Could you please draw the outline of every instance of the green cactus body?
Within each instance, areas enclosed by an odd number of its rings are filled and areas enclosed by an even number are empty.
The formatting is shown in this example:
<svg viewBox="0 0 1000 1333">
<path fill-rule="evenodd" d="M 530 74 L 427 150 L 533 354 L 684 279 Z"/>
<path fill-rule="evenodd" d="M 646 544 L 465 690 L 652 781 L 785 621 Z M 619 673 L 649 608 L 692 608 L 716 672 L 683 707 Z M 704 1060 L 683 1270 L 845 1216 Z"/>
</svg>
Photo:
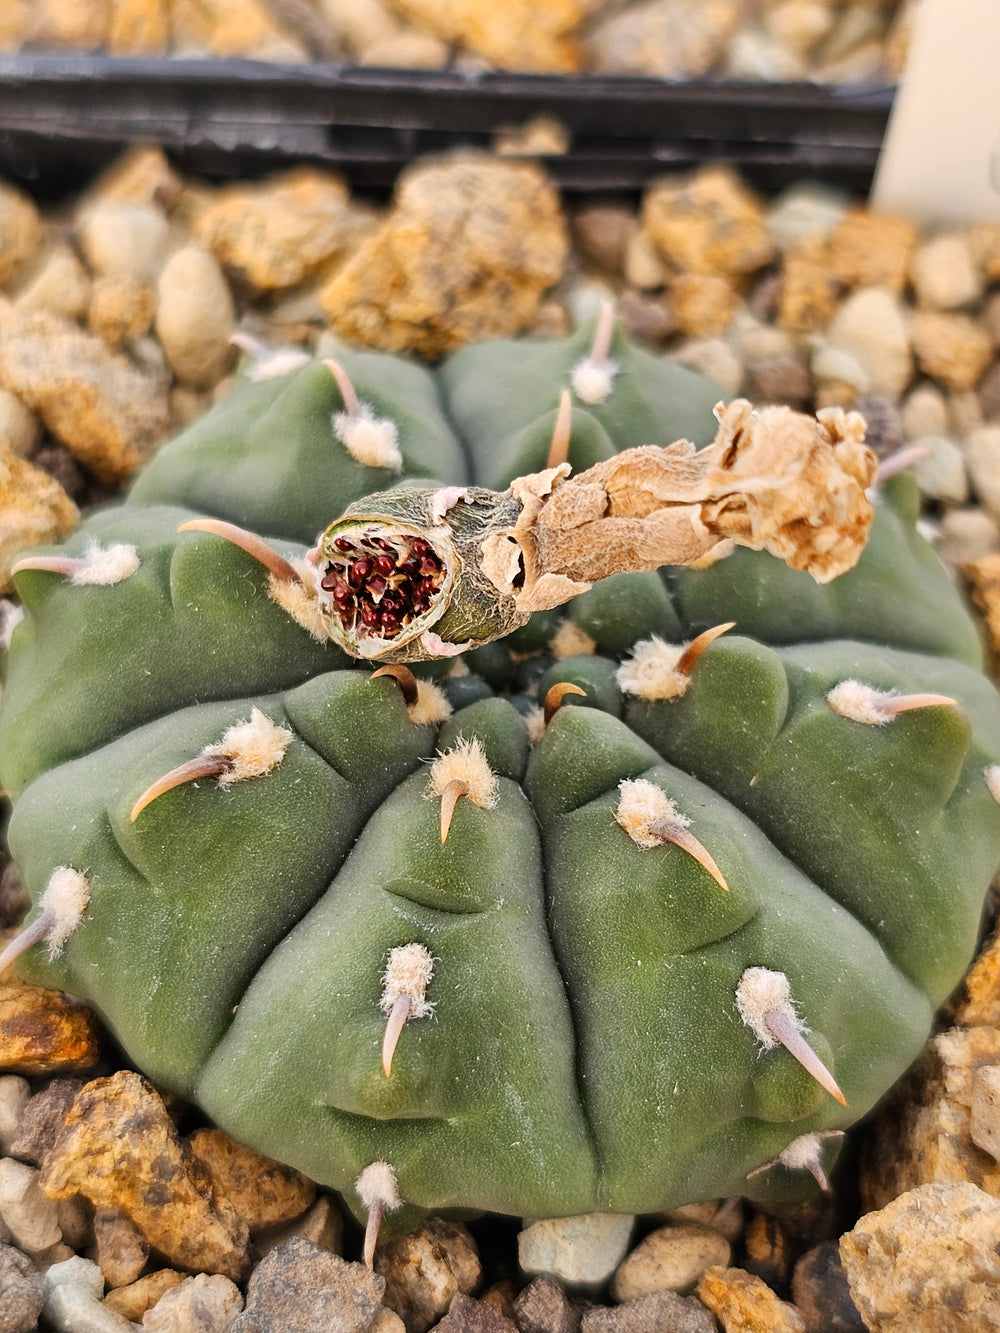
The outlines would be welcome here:
<svg viewBox="0 0 1000 1333">
<path fill-rule="evenodd" d="M 38 907 L 59 866 L 86 876 L 90 901 L 63 944 L 34 946 L 21 961 L 26 977 L 88 998 L 139 1066 L 162 1087 L 194 1100 L 234 1136 L 340 1190 L 363 1215 L 356 1181 L 373 1161 L 391 1165 L 403 1203 L 394 1224 L 449 1206 L 542 1216 L 649 1211 L 734 1192 L 775 1201 L 815 1188 L 806 1173 L 768 1164 L 800 1136 L 844 1128 L 869 1109 L 921 1049 L 935 1008 L 956 984 L 974 949 L 984 891 L 1000 860 L 995 764 L 1000 764 L 1000 707 L 980 669 L 977 636 L 939 564 L 914 532 L 914 488 L 902 477 L 881 488 L 870 544 L 855 570 L 822 587 L 763 553 L 741 551 L 705 569 L 620 574 L 459 659 L 417 666 L 417 698 L 311 632 L 275 600 L 273 580 L 252 555 L 212 532 L 176 529 L 201 514 L 253 528 L 296 566 L 372 539 L 371 515 L 394 515 L 437 540 L 428 506 L 441 488 L 497 487 L 545 465 L 562 392 L 590 345 L 587 329 L 566 344 L 498 343 L 461 351 L 435 372 L 385 356 L 344 357 L 360 406 L 321 362 L 279 379 L 241 381 L 226 402 L 158 455 L 122 506 L 96 514 L 56 555 L 85 563 L 96 548 L 135 547 L 136 568 L 99 584 L 28 564 L 15 578 L 27 614 L 12 636 L 0 722 L 0 781 L 15 797 L 9 845 Z M 611 392 L 599 403 L 572 402 L 568 459 L 579 470 L 641 443 L 713 437 L 713 387 L 678 368 L 631 349 L 615 334 Z M 787 987 L 786 1016 L 843 1090 L 843 1106 L 785 1048 L 753 1027 L 747 986 Z M 708 645 L 676 690 L 637 685 L 648 658 L 728 620 L 737 627 Z M 425 970 L 387 1071 L 380 1051 L 393 1003 L 392 958 L 405 954 Z M 449 609 L 431 626 L 451 644 L 488 637 L 476 627 L 504 610 L 481 586 L 472 619 Z M 202 753 L 206 771 L 136 807 L 152 782 Z M 391 447 L 378 466 L 351 453 L 356 422 Z M 233 756 L 244 723 L 267 753 L 236 773 Z M 586 650 L 557 660 L 547 646 L 565 620 Z M 407 537 L 388 563 L 426 559 L 432 584 L 445 568 Z M 542 732 L 535 704 L 562 683 L 575 685 Z M 472 489 L 457 524 L 475 527 L 489 498 Z M 660 809 L 645 835 L 628 802 Z M 895 713 L 891 700 L 944 696 Z M 448 578 L 471 577 L 461 552 Z"/>
</svg>

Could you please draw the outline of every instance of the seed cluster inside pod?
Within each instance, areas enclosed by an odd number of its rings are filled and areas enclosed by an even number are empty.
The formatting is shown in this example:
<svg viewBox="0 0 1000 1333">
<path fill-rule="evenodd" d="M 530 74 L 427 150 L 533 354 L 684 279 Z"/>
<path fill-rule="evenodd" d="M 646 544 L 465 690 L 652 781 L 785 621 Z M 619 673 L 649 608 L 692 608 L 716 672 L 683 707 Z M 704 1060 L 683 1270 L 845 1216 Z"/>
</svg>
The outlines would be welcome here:
<svg viewBox="0 0 1000 1333">
<path fill-rule="evenodd" d="M 447 573 L 444 563 L 427 539 L 414 534 L 399 533 L 379 524 L 369 524 L 355 530 L 340 533 L 325 546 L 325 569 L 319 584 L 330 597 L 333 610 L 345 633 L 359 637 L 393 639 L 428 610 L 445 585 Z"/>
</svg>

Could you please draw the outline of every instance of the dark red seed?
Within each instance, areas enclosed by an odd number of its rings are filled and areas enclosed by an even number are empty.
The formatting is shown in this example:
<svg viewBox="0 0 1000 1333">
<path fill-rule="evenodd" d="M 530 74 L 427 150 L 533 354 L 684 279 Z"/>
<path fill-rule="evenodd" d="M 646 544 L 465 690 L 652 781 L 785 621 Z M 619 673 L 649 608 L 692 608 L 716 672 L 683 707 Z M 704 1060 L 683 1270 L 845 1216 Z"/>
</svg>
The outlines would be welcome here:
<svg viewBox="0 0 1000 1333">
<path fill-rule="evenodd" d="M 333 546 L 339 551 L 343 553 L 349 552 L 353 550 L 353 545 L 349 540 L 344 537 L 339 537 L 334 539 Z"/>
<path fill-rule="evenodd" d="M 371 572 L 372 564 L 371 560 L 364 557 L 354 561 L 350 566 L 348 573 L 348 581 L 353 586 L 358 586 Z"/>
<path fill-rule="evenodd" d="M 411 556 L 405 559 L 399 563 L 398 568 L 400 572 L 411 575 L 419 572 L 419 561 Z"/>
<path fill-rule="evenodd" d="M 424 555 L 431 551 L 430 543 L 423 539 L 419 538 L 414 538 L 411 544 L 411 549 L 412 553 L 418 556 Z"/>
<path fill-rule="evenodd" d="M 396 614 L 392 612 L 385 612 L 382 616 L 382 628 L 385 633 L 392 633 L 399 629 L 400 622 L 400 617 Z"/>
<path fill-rule="evenodd" d="M 375 568 L 381 575 L 388 576 L 395 570 L 395 561 L 391 556 L 383 554 L 376 557 L 374 562 Z"/>
<path fill-rule="evenodd" d="M 341 582 L 332 588 L 334 601 L 342 605 L 353 601 L 354 594 L 351 589 Z"/>
<path fill-rule="evenodd" d="M 423 556 L 419 562 L 419 572 L 423 575 L 427 575 L 438 572 L 440 568 L 439 562 L 430 556 Z"/>
<path fill-rule="evenodd" d="M 360 617 L 363 623 L 367 626 L 374 626 L 378 624 L 380 619 L 379 612 L 373 607 L 363 606 L 360 613 Z"/>
</svg>

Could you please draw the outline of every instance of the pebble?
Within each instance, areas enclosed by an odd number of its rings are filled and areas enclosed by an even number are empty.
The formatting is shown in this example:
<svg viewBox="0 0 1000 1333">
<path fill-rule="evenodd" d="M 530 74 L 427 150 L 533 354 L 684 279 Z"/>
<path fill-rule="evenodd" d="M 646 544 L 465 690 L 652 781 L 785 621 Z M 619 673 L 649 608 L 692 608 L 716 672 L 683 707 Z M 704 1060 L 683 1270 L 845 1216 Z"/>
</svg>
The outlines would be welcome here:
<svg viewBox="0 0 1000 1333">
<path fill-rule="evenodd" d="M 62 1240 L 55 1203 L 45 1195 L 39 1186 L 39 1170 L 10 1158 L 2 1158 L 0 1162 L 0 1213 L 17 1244 L 28 1253 L 40 1252 Z"/>
<path fill-rule="evenodd" d="M 829 345 L 854 357 L 863 370 L 866 383 L 858 391 L 873 391 L 897 401 L 909 383 L 913 368 L 906 317 L 900 301 L 889 291 L 875 286 L 855 291 L 840 307 L 828 326 L 826 338 Z"/>
<path fill-rule="evenodd" d="M 100 1051 L 101 1029 L 93 1012 L 61 993 L 27 985 L 0 986 L 0 1068 L 29 1075 L 91 1069 L 97 1062 Z M 0 456 L 0 511 L 4 512 L 6 538 L 21 547 L 51 541 L 76 525 L 77 510 L 48 475 L 12 455 Z M 9 577 L 9 566 L 0 562 L 0 578 Z M 25 482 L 36 490 L 25 497 L 20 485 Z M 27 544 L 23 540 L 32 525 L 37 529 Z M 11 486 L 9 506 L 4 492 Z M 47 528 L 48 535 L 41 537 L 39 530 Z M 0 547 L 0 557 L 7 558 Z"/>
<path fill-rule="evenodd" d="M 254 1243 L 257 1253 L 261 1255 L 294 1236 L 301 1236 L 322 1248 L 336 1254 L 343 1254 L 343 1216 L 328 1195 L 321 1195 L 309 1210 L 291 1222 L 280 1224 L 254 1233 Z"/>
<path fill-rule="evenodd" d="M 691 337 L 707 337 L 723 333 L 730 323 L 736 308 L 738 299 L 730 281 L 721 275 L 691 272 L 677 275 L 669 283 L 670 308 L 677 330 Z"/>
<path fill-rule="evenodd" d="M 162 439 L 170 420 L 165 385 L 155 377 L 140 372 L 128 359 L 106 347 L 100 339 L 55 316 L 37 314 L 15 319 L 0 329 L 0 381 L 39 415 L 50 432 L 69 447 L 76 457 L 100 479 L 114 483 L 133 472 L 152 447 Z"/>
<path fill-rule="evenodd" d="M 41 438 L 41 424 L 37 417 L 18 396 L 5 389 L 0 389 L 0 443 L 22 458 L 28 458 Z"/>
<path fill-rule="evenodd" d="M 661 345 L 675 330 L 676 324 L 668 301 L 663 293 L 644 293 L 626 289 L 622 293 L 617 306 L 619 318 L 628 337 L 651 346 Z M 562 314 L 562 306 L 556 307 Z M 674 350 L 675 357 L 679 349 Z"/>
<path fill-rule="evenodd" d="M 8 184 L 0 182 L 0 288 L 5 288 L 20 276 L 25 267 L 37 252 L 42 236 L 40 219 L 35 205 L 26 195 Z"/>
<path fill-rule="evenodd" d="M 177 249 L 166 263 L 159 277 L 156 292 L 155 330 L 168 364 L 178 380 L 194 389 L 207 389 L 218 381 L 232 356 L 231 336 L 235 327 L 235 309 L 228 285 L 216 260 L 208 250 L 195 244 Z"/>
<path fill-rule="evenodd" d="M 926 496 L 953 504 L 964 504 L 968 498 L 969 487 L 965 464 L 965 457 L 961 448 L 951 440 L 943 436 L 925 435 L 913 440 L 914 446 L 925 450 L 927 454 L 914 465 L 914 472 L 921 490 Z"/>
<path fill-rule="evenodd" d="M 567 251 L 567 235 L 559 197 L 536 165 L 471 156 L 415 165 L 404 172 L 397 187 L 395 209 L 376 234 L 368 239 L 324 289 L 321 297 L 334 332 L 361 345 L 397 352 L 408 350 L 433 359 L 470 342 L 513 334 L 531 324 L 544 291 L 560 278 Z"/>
<path fill-rule="evenodd" d="M 760 359 L 747 365 L 745 373 L 747 392 L 756 403 L 778 403 L 804 410 L 812 401 L 813 385 L 808 365 L 799 356 L 787 355 Z"/>
<path fill-rule="evenodd" d="M 657 1229 L 646 1236 L 617 1269 L 611 1284 L 611 1295 L 617 1302 L 626 1302 L 655 1291 L 668 1290 L 687 1293 L 694 1287 L 706 1269 L 714 1265 L 725 1267 L 731 1261 L 730 1245 L 722 1235 L 708 1228 L 692 1224 L 681 1224 Z"/>
<path fill-rule="evenodd" d="M 840 1251 L 853 1299 L 870 1333 L 979 1333 L 1000 1325 L 1000 1266 L 996 1261 L 1000 1240 L 1000 1202 L 968 1182 L 927 1184 L 904 1193 L 878 1212 L 866 1214 L 840 1240 Z"/>
<path fill-rule="evenodd" d="M 911 257 L 916 246 L 918 234 L 915 226 L 906 219 L 881 216 L 854 207 L 848 211 L 834 230 L 830 242 L 830 270 L 839 280 L 851 287 L 884 287 L 899 295 L 906 285 Z"/>
<path fill-rule="evenodd" d="M 923 436 L 947 434 L 949 423 L 947 401 L 939 388 L 924 381 L 915 387 L 901 403 L 900 412 L 903 433 L 907 441 L 913 441 Z"/>
<path fill-rule="evenodd" d="M 699 1282 L 696 1291 L 697 1296 L 719 1320 L 726 1333 L 746 1333 L 750 1330 L 766 1329 L 768 1333 L 805 1333 L 805 1323 L 803 1317 L 794 1307 L 783 1301 L 759 1278 L 739 1268 L 714 1267 L 707 1270 Z"/>
<path fill-rule="evenodd" d="M 842 193 L 823 186 L 808 183 L 789 187 L 770 205 L 765 218 L 765 226 L 773 244 L 778 250 L 783 251 L 796 244 L 808 240 L 827 241 L 848 210 L 846 199 Z"/>
<path fill-rule="evenodd" d="M 478 1284 L 482 1270 L 474 1240 L 465 1225 L 445 1219 L 432 1217 L 423 1222 L 415 1231 L 392 1240 L 375 1249 L 375 1270 L 385 1281 L 384 1303 L 402 1318 L 410 1333 L 424 1333 L 448 1308 L 458 1292 L 470 1293 Z"/>
<path fill-rule="evenodd" d="M 521 1269 L 528 1274 L 548 1274 L 571 1286 L 589 1288 L 601 1286 L 611 1275 L 626 1255 L 635 1219 L 629 1215 L 595 1213 L 566 1218 L 537 1221 L 525 1227 L 518 1235 L 518 1258 Z"/>
<path fill-rule="evenodd" d="M 188 1137 L 187 1144 L 194 1156 L 204 1165 L 218 1190 L 229 1200 L 246 1223 L 252 1235 L 261 1230 L 289 1222 L 301 1216 L 312 1204 L 316 1195 L 316 1185 L 294 1169 L 272 1160 L 237 1142 L 217 1128 L 201 1128 Z"/>
<path fill-rule="evenodd" d="M 982 611 L 988 642 L 993 653 L 1000 653 L 1000 554 L 994 552 L 967 559 L 960 567 L 968 583 L 973 601 Z M 959 1172 L 958 1178 L 963 1178 L 963 1173 Z"/>
<path fill-rule="evenodd" d="M 435 1326 L 436 1332 L 445 1333 L 518 1333 L 517 1325 L 494 1306 L 477 1300 L 461 1292 L 454 1297 L 447 1314 Z"/>
<path fill-rule="evenodd" d="M 0 1244 L 0 1333 L 33 1333 L 45 1299 L 44 1285 L 41 1275 L 27 1257 L 9 1245 Z"/>
<path fill-rule="evenodd" d="M 743 1267 L 773 1289 L 786 1290 L 790 1280 L 795 1255 L 786 1229 L 780 1219 L 762 1211 L 755 1210 L 748 1219 L 745 1227 Z"/>
<path fill-rule="evenodd" d="M 717 1325 L 713 1317 L 699 1301 L 683 1297 L 672 1291 L 659 1291 L 644 1295 L 615 1307 L 594 1307 L 585 1311 L 581 1323 L 581 1333 L 660 1333 L 716 1333 Z"/>
<path fill-rule="evenodd" d="M 56 1287 L 48 1296 L 43 1309 L 44 1316 L 58 1333 L 136 1333 L 136 1326 L 104 1305 L 101 1300 L 75 1284 L 67 1283 Z"/>
<path fill-rule="evenodd" d="M 929 311 L 916 311 L 911 322 L 912 344 L 921 370 L 950 389 L 961 390 L 974 388 L 992 360 L 993 346 L 990 336 L 980 325 L 966 315 Z"/>
<path fill-rule="evenodd" d="M 973 1075 L 972 1097 L 970 1111 L 970 1136 L 977 1147 L 990 1154 L 996 1161 L 1000 1161 L 1000 1066 L 986 1066 L 976 1069 Z"/>
<path fill-rule="evenodd" d="M 969 970 L 951 1010 L 950 1017 L 955 1024 L 962 1027 L 1000 1027 L 1000 925 L 995 925 Z M 955 515 L 977 513 L 983 511 L 953 511 Z M 1000 525 L 994 519 L 989 521 L 1000 534 Z"/>
<path fill-rule="evenodd" d="M 131 1220 L 117 1208 L 101 1206 L 95 1208 L 93 1222 L 96 1250 L 95 1258 L 102 1272 L 107 1287 L 112 1289 L 131 1284 L 139 1277 L 145 1267 L 150 1248 L 142 1234 Z"/>
<path fill-rule="evenodd" d="M 765 224 L 762 203 L 727 167 L 709 166 L 688 177 L 651 184 L 642 201 L 641 223 L 655 248 L 670 264 L 684 272 L 734 277 L 750 274 L 769 264 L 775 252 Z"/>
<path fill-rule="evenodd" d="M 13 1075 L 0 1077 L 0 1156 L 7 1156 L 10 1151 L 10 1145 L 17 1138 L 18 1127 L 31 1094 L 30 1086 L 26 1079 Z"/>
<path fill-rule="evenodd" d="M 170 164 L 161 148 L 150 145 L 138 145 L 126 150 L 105 169 L 89 187 L 84 197 L 84 204 L 91 203 L 151 205 L 167 208 L 175 203 L 183 192 L 184 182 Z"/>
<path fill-rule="evenodd" d="M 791 1292 L 794 1303 L 804 1319 L 807 1333 L 865 1333 L 865 1326 L 852 1299 L 836 1241 L 827 1241 L 810 1250 L 799 1258 L 792 1273 Z"/>
<path fill-rule="evenodd" d="M 431 31 L 446 42 L 456 43 L 501 69 L 568 74 L 580 71 L 580 55 L 574 33 L 588 9 L 584 0 L 505 0 L 504 5 L 485 5 L 479 0 L 392 0 L 392 9 L 419 28 Z"/>
<path fill-rule="evenodd" d="M 229 1279 L 220 1275 L 197 1274 L 169 1287 L 156 1303 L 142 1317 L 143 1333 L 229 1333 L 238 1315 L 243 1308 L 243 1299 L 237 1286 Z"/>
<path fill-rule="evenodd" d="M 81 1090 L 42 1167 L 42 1184 L 54 1198 L 82 1193 L 96 1205 L 120 1208 L 135 1224 L 151 1245 L 178 1266 L 241 1278 L 248 1267 L 248 1231 L 230 1203 L 216 1192 L 204 1171 L 180 1139 L 162 1102 L 146 1081 L 128 1070 L 95 1080 Z"/>
<path fill-rule="evenodd" d="M 934 238 L 918 246 L 912 257 L 909 276 L 918 304 L 926 309 L 953 310 L 981 299 L 983 292 L 982 281 L 974 261 L 968 236 L 964 233 L 948 233 Z"/>
<path fill-rule="evenodd" d="M 673 350 L 672 358 L 713 380 L 727 397 L 738 396 L 744 380 L 744 366 L 727 341 L 719 337 L 693 339 Z"/>
<path fill-rule="evenodd" d="M 583 44 L 588 69 L 596 73 L 646 75 L 662 78 L 704 75 L 719 61 L 736 30 L 741 8 L 734 0 L 647 0 L 599 18 L 590 28 Z"/>
<path fill-rule="evenodd" d="M 800 333 L 814 332 L 824 328 L 836 312 L 842 292 L 842 284 L 830 270 L 827 243 L 821 240 L 807 239 L 790 246 L 784 253 L 781 275 L 781 286 L 777 318 L 781 327 Z"/>
<path fill-rule="evenodd" d="M 635 230 L 627 238 L 624 251 L 623 271 L 626 282 L 639 291 L 657 291 L 665 286 L 669 278 L 669 270 L 648 234 L 641 230 Z"/>
<path fill-rule="evenodd" d="M 359 60 L 359 64 L 389 68 L 407 68 L 430 69 L 442 68 L 449 63 L 451 52 L 449 45 L 443 40 L 429 33 L 413 32 L 402 32 L 383 41 L 375 42 L 366 47 Z"/>
<path fill-rule="evenodd" d="M 83 210 L 77 221 L 77 237 L 82 255 L 92 274 L 99 276 L 126 274 L 154 284 L 170 249 L 170 226 L 164 212 L 156 205 L 112 202 L 99 202 Z"/>
<path fill-rule="evenodd" d="M 334 1329 L 339 1333 L 366 1333 L 375 1318 L 385 1287 L 384 1279 L 360 1265 L 349 1263 L 302 1238 L 295 1238 L 268 1253 L 252 1273 L 247 1286 L 245 1309 L 232 1326 L 232 1333 L 313 1333 L 319 1330 Z"/>
<path fill-rule="evenodd" d="M 152 1308 L 166 1292 L 180 1284 L 184 1279 L 181 1273 L 171 1269 L 160 1269 L 142 1277 L 130 1284 L 111 1291 L 105 1297 L 104 1304 L 114 1312 L 134 1322 L 141 1322 L 146 1311 Z"/>
<path fill-rule="evenodd" d="M 60 244 L 52 247 L 39 268 L 17 293 L 16 304 L 20 312 L 40 311 L 70 319 L 81 319 L 85 317 L 91 300 L 92 280 L 69 245 Z"/>
<path fill-rule="evenodd" d="M 802 55 L 807 55 L 830 31 L 833 25 L 835 12 L 831 4 L 821 0 L 783 0 L 766 11 L 764 21 L 768 31 L 779 44 Z"/>
<path fill-rule="evenodd" d="M 150 329 L 156 310 L 156 296 L 152 287 L 145 281 L 132 274 L 112 274 L 97 278 L 93 283 L 87 314 L 88 327 L 109 347 L 117 349 L 138 339 Z M 225 296 L 226 302 L 231 300 L 227 288 Z"/>
<path fill-rule="evenodd" d="M 953 567 L 959 567 L 966 562 L 1000 551 L 1000 523 L 981 509 L 957 508 L 947 510 L 941 517 L 938 551 L 942 559 Z"/>
<path fill-rule="evenodd" d="M 624 204 L 590 203 L 577 209 L 571 219 L 572 234 L 577 245 L 585 257 L 599 268 L 613 274 L 622 273 L 628 242 L 637 232 L 634 209 Z"/>
<path fill-rule="evenodd" d="M 83 1084 L 81 1079 L 53 1079 L 27 1102 L 19 1123 L 17 1133 L 11 1144 L 11 1155 L 38 1166 L 54 1141 L 76 1096 Z"/>
<path fill-rule="evenodd" d="M 800 54 L 784 45 L 762 27 L 746 27 L 736 32 L 729 44 L 725 70 L 726 77 L 741 79 L 755 79 L 767 81 L 795 81 L 806 77 L 806 64 Z"/>
<path fill-rule="evenodd" d="M 974 489 L 983 506 L 995 517 L 1000 517 L 1000 424 L 981 427 L 971 432 L 965 443 L 965 460 Z"/>
<path fill-rule="evenodd" d="M 560 1283 L 549 1277 L 541 1277 L 533 1280 L 518 1294 L 514 1302 L 514 1316 L 521 1333 L 578 1333 L 581 1311 L 571 1303 Z"/>
</svg>

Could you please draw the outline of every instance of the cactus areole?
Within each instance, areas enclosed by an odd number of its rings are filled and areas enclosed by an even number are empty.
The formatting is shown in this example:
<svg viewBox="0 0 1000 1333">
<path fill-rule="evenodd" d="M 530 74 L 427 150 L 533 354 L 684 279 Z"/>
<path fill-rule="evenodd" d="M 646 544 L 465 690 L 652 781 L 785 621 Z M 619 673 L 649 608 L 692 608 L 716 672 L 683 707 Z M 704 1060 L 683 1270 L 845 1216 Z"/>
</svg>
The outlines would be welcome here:
<svg viewBox="0 0 1000 1333">
<path fill-rule="evenodd" d="M 1000 861 L 1000 706 L 980 667 L 978 638 L 945 573 L 915 530 L 916 494 L 906 475 L 879 483 L 857 414 L 716 406 L 713 387 L 688 371 L 634 349 L 604 320 L 563 343 L 499 342 L 463 349 L 435 370 L 378 354 L 246 368 L 229 398 L 155 456 L 124 504 L 95 513 L 62 548 L 25 555 L 14 576 L 24 616 L 11 633 L 0 722 L 0 782 L 15 797 L 8 841 L 34 903 L 19 949 L 23 976 L 86 998 L 157 1086 L 194 1101 L 233 1136 L 339 1190 L 369 1227 L 410 1225 L 427 1210 L 458 1208 L 540 1216 L 652 1211 L 725 1194 L 789 1200 L 825 1184 L 842 1136 L 913 1060 L 974 951 L 984 893 Z"/>
</svg>

